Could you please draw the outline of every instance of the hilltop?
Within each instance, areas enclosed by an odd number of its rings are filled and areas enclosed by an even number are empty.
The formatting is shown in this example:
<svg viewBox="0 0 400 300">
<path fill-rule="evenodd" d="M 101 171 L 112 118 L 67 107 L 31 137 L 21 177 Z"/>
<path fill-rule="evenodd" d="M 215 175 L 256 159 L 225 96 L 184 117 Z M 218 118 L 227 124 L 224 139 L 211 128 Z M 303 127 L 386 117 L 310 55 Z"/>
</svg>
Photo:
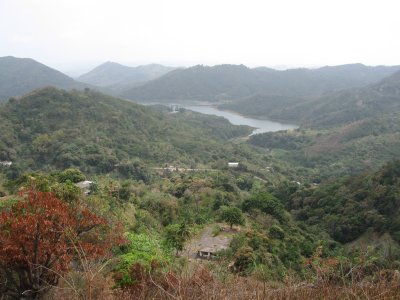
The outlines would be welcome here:
<svg viewBox="0 0 400 300">
<path fill-rule="evenodd" d="M 20 96 L 38 88 L 49 86 L 66 89 L 82 89 L 88 85 L 75 81 L 75 80 L 60 72 L 34 60 L 29 58 L 18 58 L 10 56 L 0 58 L 0 101 L 5 100 L 11 97 Z"/>
<path fill-rule="evenodd" d="M 100 87 L 106 87 L 114 91 L 123 90 L 143 83 L 161 76 L 174 69 L 174 68 L 157 64 L 153 64 L 131 67 L 112 62 L 107 62 L 98 66 L 92 70 L 80 76 L 77 80 Z"/>
<path fill-rule="evenodd" d="M 185 69 L 176 70 L 141 86 L 132 88 L 121 93 L 121 97 L 141 102 L 152 102 L 157 101 L 161 102 L 190 100 L 203 101 L 216 101 L 237 99 L 249 97 L 257 94 L 278 95 L 289 97 L 314 96 L 333 90 L 364 86 L 378 81 L 400 69 L 400 66 L 388 67 L 371 67 L 360 64 L 354 64 L 314 69 L 291 69 L 284 71 L 279 71 L 268 68 L 249 68 L 243 65 L 221 65 L 210 67 L 200 65 Z"/>
</svg>

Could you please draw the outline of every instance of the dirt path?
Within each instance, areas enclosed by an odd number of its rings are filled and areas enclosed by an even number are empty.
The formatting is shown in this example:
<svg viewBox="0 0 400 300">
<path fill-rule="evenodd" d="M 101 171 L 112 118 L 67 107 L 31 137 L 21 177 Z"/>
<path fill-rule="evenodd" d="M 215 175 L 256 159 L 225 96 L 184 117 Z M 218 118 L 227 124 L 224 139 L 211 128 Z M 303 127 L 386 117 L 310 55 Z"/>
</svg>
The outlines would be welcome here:
<svg viewBox="0 0 400 300">
<path fill-rule="evenodd" d="M 232 232 L 227 232 L 221 231 L 217 236 L 213 236 L 212 230 L 215 225 L 209 225 L 203 229 L 198 235 L 190 240 L 187 244 L 184 251 L 182 252 L 182 256 L 190 258 L 196 258 L 197 251 L 207 248 L 211 248 L 215 252 L 225 249 L 229 246 L 233 236 Z"/>
</svg>

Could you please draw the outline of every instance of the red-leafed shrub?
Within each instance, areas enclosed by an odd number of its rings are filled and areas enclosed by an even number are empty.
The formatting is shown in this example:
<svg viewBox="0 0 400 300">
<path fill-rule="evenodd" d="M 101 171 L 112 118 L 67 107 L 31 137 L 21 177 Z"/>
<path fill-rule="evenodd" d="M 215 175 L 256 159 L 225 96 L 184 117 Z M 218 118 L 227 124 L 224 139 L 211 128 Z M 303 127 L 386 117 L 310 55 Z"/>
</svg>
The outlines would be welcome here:
<svg viewBox="0 0 400 300">
<path fill-rule="evenodd" d="M 35 299 L 40 297 L 52 286 L 57 285 L 59 278 L 70 269 L 77 254 L 85 254 L 84 260 L 94 260 L 108 255 L 112 245 L 116 240 L 111 237 L 109 228 L 106 220 L 77 205 L 71 206 L 55 197 L 52 193 L 45 192 L 29 191 L 23 195 L 23 199 L 13 205 L 9 211 L 2 212 L 0 219 L 0 275 L 1 279 L 0 292 L 11 298 Z"/>
</svg>

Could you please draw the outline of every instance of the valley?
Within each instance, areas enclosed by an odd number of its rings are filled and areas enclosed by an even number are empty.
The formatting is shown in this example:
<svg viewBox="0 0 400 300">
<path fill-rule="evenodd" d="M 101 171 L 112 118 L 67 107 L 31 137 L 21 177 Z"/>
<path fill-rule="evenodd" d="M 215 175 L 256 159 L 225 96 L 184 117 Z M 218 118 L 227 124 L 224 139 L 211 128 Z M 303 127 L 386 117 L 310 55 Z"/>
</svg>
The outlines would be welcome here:
<svg viewBox="0 0 400 300">
<path fill-rule="evenodd" d="M 368 67 L 356 65 L 308 70 L 277 71 L 239 66 L 194 67 L 185 69 L 171 69 L 153 65 L 134 68 L 107 63 L 82 77 L 87 83 L 82 85 L 71 78 L 72 86 L 59 86 L 51 81 L 30 83 L 30 90 L 4 89 L 6 97 L 0 107 L 0 242 L 9 246 L 0 248 L 0 261 L 11 267 L 0 268 L 1 293 L 10 297 L 26 290 L 17 274 L 36 296 L 44 289 L 49 299 L 69 299 L 63 291 L 70 291 L 76 299 L 89 293 L 87 288 L 107 293 L 116 299 L 133 297 L 145 299 L 144 293 L 155 298 L 177 298 L 196 289 L 200 300 L 208 288 L 219 286 L 212 294 L 226 297 L 237 285 L 242 299 L 250 299 L 256 295 L 285 297 L 289 291 L 307 297 L 318 287 L 320 292 L 314 299 L 323 298 L 332 291 L 364 293 L 366 283 L 370 285 L 369 296 L 376 297 L 376 282 L 383 283 L 389 296 L 398 292 L 396 274 L 400 260 L 399 219 L 400 91 L 398 67 Z M 30 247 L 32 223 L 37 229 L 50 256 L 63 251 L 53 262 L 40 255 L 40 247 L 29 248 L 33 255 L 17 260 L 19 238 Z M 35 260 L 39 258 L 43 281 L 38 285 L 26 276 Z M 136 85 L 133 96 L 119 94 L 127 83 Z M 55 269 L 72 277 L 67 281 L 49 271 Z M 293 89 L 294 81 L 300 73 L 302 82 Z M 390 280 L 380 277 L 381 271 L 392 276 Z M 60 234 L 59 240 L 53 239 L 54 227 Z M 51 77 L 55 76 L 52 70 L 40 68 Z M 261 91 L 279 93 L 274 95 L 257 94 Z M 335 91 L 326 91 L 326 81 Z M 80 188 L 82 182 L 90 183 L 86 189 Z M 332 82 L 332 72 L 340 78 Z M 87 255 L 88 263 L 78 258 Z M 11 237 L 7 232 L 18 231 Z"/>
</svg>

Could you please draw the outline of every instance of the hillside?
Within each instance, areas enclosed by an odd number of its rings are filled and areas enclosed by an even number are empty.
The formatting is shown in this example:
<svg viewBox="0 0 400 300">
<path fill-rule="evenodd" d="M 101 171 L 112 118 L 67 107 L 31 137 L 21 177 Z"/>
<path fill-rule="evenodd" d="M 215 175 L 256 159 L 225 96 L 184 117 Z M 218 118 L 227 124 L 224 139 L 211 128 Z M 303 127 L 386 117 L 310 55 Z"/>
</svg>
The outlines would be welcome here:
<svg viewBox="0 0 400 300">
<path fill-rule="evenodd" d="M 64 74 L 58 71 L 44 65 L 30 58 L 19 58 L 9 56 L 0 58 L 0 101 L 4 101 L 11 97 L 20 96 L 38 88 L 49 86 L 66 89 L 82 89 L 87 85 L 76 81 Z"/>
<path fill-rule="evenodd" d="M 137 101 L 160 102 L 191 100 L 204 101 L 230 100 L 248 97 L 257 94 L 277 95 L 293 97 L 316 95 L 332 90 L 337 90 L 354 87 L 360 87 L 378 81 L 400 69 L 400 66 L 390 67 L 370 67 L 359 64 L 355 64 L 315 69 L 294 69 L 283 71 L 279 71 L 267 68 L 257 68 L 251 69 L 242 65 L 222 65 L 211 67 L 198 65 L 190 68 L 174 71 L 140 86 L 121 93 L 121 97 Z"/>
<path fill-rule="evenodd" d="M 321 98 L 316 101 L 305 104 L 307 108 L 302 107 L 304 111 L 313 106 L 309 114 L 304 116 L 305 124 L 316 127 L 327 127 L 339 124 L 344 124 L 367 118 L 378 117 L 382 114 L 396 112 L 400 111 L 400 71 L 376 84 L 363 88 L 334 93 Z"/>
<path fill-rule="evenodd" d="M 82 92 L 68 92 L 51 88 L 45 88 L 34 92 L 20 99 L 12 101 L 0 107 L 0 160 L 10 160 L 24 170 L 50 169 L 76 166 L 88 172 L 110 172 L 118 165 L 135 161 L 158 166 L 175 163 L 181 166 L 209 165 L 219 160 L 237 160 L 246 161 L 248 157 L 255 160 L 256 153 L 242 147 L 227 143 L 227 139 L 250 134 L 252 128 L 245 126 L 235 126 L 221 118 L 186 112 L 171 114 L 110 97 L 102 94 L 90 91 Z"/>
<path fill-rule="evenodd" d="M 360 88 L 356 88 L 340 91 L 327 93 L 318 97 L 292 97 L 261 95 L 252 96 L 242 100 L 226 104 L 220 105 L 221 108 L 232 110 L 248 115 L 261 116 L 293 121 L 300 123 L 304 126 L 311 127 L 321 127 L 326 128 L 346 124 L 366 118 L 374 117 L 386 113 L 399 111 L 400 107 L 400 72 L 396 72 L 390 76 L 383 79 L 379 82 Z"/>
<path fill-rule="evenodd" d="M 250 137 L 249 143 L 263 148 L 276 159 L 286 161 L 293 166 L 304 170 L 297 175 L 304 178 L 299 181 L 306 181 L 311 180 L 317 182 L 330 178 L 353 174 L 368 170 L 375 170 L 387 162 L 400 156 L 400 112 L 396 113 L 386 114 L 379 117 L 368 118 L 349 124 L 332 128 L 322 129 L 300 129 L 286 132 L 268 133 L 261 134 Z"/>
<path fill-rule="evenodd" d="M 78 79 L 79 81 L 102 87 L 106 87 L 114 91 L 119 91 L 130 88 L 139 84 L 142 84 L 147 81 L 154 79 L 163 75 L 174 69 L 174 68 L 156 64 L 145 65 L 134 67 L 125 66 L 114 62 L 107 62 L 82 75 Z"/>
<path fill-rule="evenodd" d="M 399 190 L 400 178 L 400 161 L 392 161 L 377 171 L 338 180 L 334 182 L 315 188 L 302 189 L 292 195 L 287 203 L 287 208 L 295 215 L 297 219 L 303 221 L 310 226 L 316 224 L 327 231 L 336 240 L 342 243 L 346 243 L 354 240 L 360 237 L 369 230 L 376 232 L 381 235 L 388 232 L 395 241 L 400 242 L 400 224 L 399 220 L 400 206 Z"/>
</svg>

